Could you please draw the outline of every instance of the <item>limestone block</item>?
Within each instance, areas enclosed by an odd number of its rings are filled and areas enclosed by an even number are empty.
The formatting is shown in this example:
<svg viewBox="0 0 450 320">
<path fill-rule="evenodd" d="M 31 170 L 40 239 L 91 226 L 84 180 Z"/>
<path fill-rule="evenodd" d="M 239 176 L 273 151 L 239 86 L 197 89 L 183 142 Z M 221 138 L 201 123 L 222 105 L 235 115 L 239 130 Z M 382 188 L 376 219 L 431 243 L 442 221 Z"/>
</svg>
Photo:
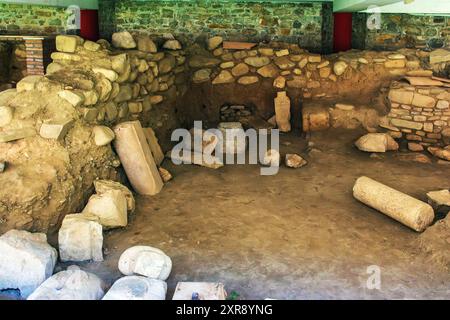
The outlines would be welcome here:
<svg viewBox="0 0 450 320">
<path fill-rule="evenodd" d="M 163 48 L 165 49 L 174 50 L 181 50 L 182 48 L 182 47 L 179 41 L 174 39 L 170 39 L 172 40 L 168 40 L 163 44 Z"/>
<path fill-rule="evenodd" d="M 112 141 L 114 140 L 115 136 L 114 132 L 108 127 L 104 126 L 96 126 L 93 128 L 94 140 L 96 145 L 99 146 L 103 146 L 107 145 Z"/>
<path fill-rule="evenodd" d="M 81 213 L 86 214 L 91 214 L 98 217 L 100 222 L 103 227 L 107 229 L 126 226 L 128 221 L 127 218 L 127 201 L 122 191 L 116 190 L 110 190 L 101 194 L 92 195 L 89 200 L 86 206 Z"/>
<path fill-rule="evenodd" d="M 150 149 L 146 140 L 144 132 L 139 121 L 131 121 L 119 124 L 114 129 L 116 136 L 115 143 L 115 147 L 128 178 L 135 191 L 143 195 L 155 195 L 161 191 L 163 184 Z"/>
<path fill-rule="evenodd" d="M 283 132 L 288 132 L 291 130 L 290 117 L 291 117 L 290 112 L 290 100 L 287 96 L 285 91 L 280 91 L 282 92 L 277 92 L 277 96 L 275 99 L 275 112 L 277 125 L 280 131 Z"/>
<path fill-rule="evenodd" d="M 353 194 L 356 199 L 369 206 L 374 208 L 418 232 L 424 231 L 432 222 L 434 218 L 433 208 L 428 204 L 380 183 L 367 177 L 363 176 L 356 180 L 353 190 Z"/>
<path fill-rule="evenodd" d="M 212 82 L 212 84 L 223 84 L 230 83 L 234 82 L 234 79 L 231 73 L 227 70 L 222 70 L 216 77 Z"/>
<path fill-rule="evenodd" d="M 306 165 L 307 163 L 307 161 L 299 155 L 297 154 L 286 154 L 285 159 L 285 163 L 287 167 L 294 168 L 300 168 Z"/>
<path fill-rule="evenodd" d="M 105 295 L 102 300 L 165 300 L 167 291 L 167 286 L 166 282 L 156 279 L 152 279 L 141 276 L 126 276 L 116 281 Z"/>
<path fill-rule="evenodd" d="M 406 61 L 404 60 L 389 60 L 385 62 L 384 65 L 387 68 L 404 68 L 406 64 Z"/>
<path fill-rule="evenodd" d="M 423 124 L 421 123 L 396 118 L 392 118 L 390 121 L 393 126 L 404 128 L 417 130 L 421 130 L 423 126 Z"/>
<path fill-rule="evenodd" d="M 72 106 L 77 107 L 81 106 L 83 103 L 85 99 L 84 95 L 80 93 L 68 90 L 58 91 L 58 96 L 63 99 L 70 103 Z"/>
<path fill-rule="evenodd" d="M 0 106 L 0 127 L 3 127 L 7 125 L 12 121 L 14 113 L 14 109 L 12 107 L 6 106 Z"/>
<path fill-rule="evenodd" d="M 223 38 L 219 36 L 217 36 L 210 38 L 207 42 L 207 46 L 208 50 L 213 50 L 215 49 L 221 45 L 223 41 Z"/>
<path fill-rule="evenodd" d="M 257 76 L 243 76 L 238 79 L 238 83 L 244 85 L 248 85 L 256 83 L 260 80 L 259 79 Z"/>
<path fill-rule="evenodd" d="M 58 140 L 62 140 L 73 126 L 74 122 L 74 119 L 67 119 L 63 120 L 53 120 L 42 124 L 39 133 L 42 138 Z"/>
<path fill-rule="evenodd" d="M 231 73 L 232 71 L 233 76 L 238 77 L 246 74 L 249 73 L 249 68 L 247 64 L 243 63 L 240 63 L 238 64 L 232 68 Z"/>
<path fill-rule="evenodd" d="M 77 62 L 81 61 L 81 57 L 79 55 L 71 53 L 55 52 L 54 51 L 51 55 L 51 59 L 55 61 L 60 61 L 61 63 L 68 62 Z"/>
<path fill-rule="evenodd" d="M 450 61 L 450 51 L 445 49 L 438 49 L 431 52 L 429 57 L 430 63 L 431 64 L 435 64 Z"/>
<path fill-rule="evenodd" d="M 154 279 L 165 280 L 169 277 L 172 267 L 172 262 L 169 256 L 166 255 L 162 250 L 148 246 L 135 246 L 129 248 L 123 252 L 119 259 L 118 266 L 119 270 L 125 275 L 132 275 L 136 274 L 145 276 Z"/>
<path fill-rule="evenodd" d="M 158 170 L 164 183 L 166 183 L 171 180 L 173 178 L 170 172 L 167 169 L 160 167 L 159 166 Z"/>
<path fill-rule="evenodd" d="M 22 297 L 27 297 L 43 282 L 52 275 L 57 258 L 57 251 L 48 244 L 46 235 L 42 233 L 32 233 L 25 231 L 11 230 L 0 236 L 0 290 L 5 289 L 19 289 L 21 293 Z"/>
<path fill-rule="evenodd" d="M 127 55 L 123 53 L 124 54 L 120 54 L 113 56 L 110 57 L 111 61 L 112 69 L 118 73 L 118 74 L 122 74 L 126 71 L 127 67 L 130 67 Z"/>
<path fill-rule="evenodd" d="M 428 147 L 428 153 L 429 151 L 432 155 L 437 157 L 443 160 L 450 161 L 450 149 L 446 148 L 442 149 L 443 148 L 433 147 Z"/>
<path fill-rule="evenodd" d="M 412 105 L 419 107 L 430 108 L 434 108 L 434 107 L 436 104 L 436 100 L 433 98 L 432 97 L 416 93 L 415 93 L 412 101 Z"/>
<path fill-rule="evenodd" d="M 226 300 L 227 294 L 222 283 L 193 282 L 179 282 L 175 290 L 172 300 L 192 300 L 193 294 L 198 295 L 198 300 Z"/>
<path fill-rule="evenodd" d="M 144 134 L 149 146 L 154 159 L 157 166 L 161 165 L 161 164 L 164 159 L 164 154 L 159 144 L 158 140 L 154 131 L 152 128 L 143 128 Z"/>
<path fill-rule="evenodd" d="M 83 271 L 77 266 L 69 266 L 66 271 L 62 271 L 57 273 L 42 283 L 39 287 L 27 300 L 99 300 L 104 296 L 103 284 L 101 280 L 94 274 Z"/>
<path fill-rule="evenodd" d="M 101 45 L 95 42 L 89 40 L 84 42 L 83 46 L 86 50 L 94 52 L 99 51 L 101 47 Z"/>
<path fill-rule="evenodd" d="M 17 140 L 26 138 L 31 137 L 36 135 L 36 132 L 34 128 L 28 127 L 24 127 L 26 128 L 16 129 L 11 129 L 0 132 L 0 143 L 11 142 Z"/>
<path fill-rule="evenodd" d="M 269 56 L 269 57 L 274 55 L 274 50 L 271 48 L 259 48 L 258 50 L 261 55 L 265 56 Z"/>
<path fill-rule="evenodd" d="M 126 84 L 127 85 L 121 85 L 120 88 L 119 92 L 115 98 L 114 101 L 118 103 L 127 101 L 131 99 L 132 99 L 133 93 L 132 87 L 130 85 Z"/>
<path fill-rule="evenodd" d="M 132 36 L 129 32 L 125 31 L 121 32 L 117 32 L 112 35 L 112 45 L 117 48 L 130 49 L 136 48 L 136 43 Z"/>
<path fill-rule="evenodd" d="M 135 208 L 135 202 L 134 197 L 131 191 L 125 186 L 118 182 L 117 182 L 110 180 L 95 180 L 94 183 L 95 190 L 97 194 L 101 195 L 111 190 L 115 190 L 119 191 L 125 196 L 127 204 L 127 209 L 130 213 L 134 212 Z"/>
<path fill-rule="evenodd" d="M 339 61 L 334 64 L 333 69 L 334 73 L 338 76 L 342 75 L 346 70 L 348 66 L 349 65 L 345 62 L 343 61 Z"/>
<path fill-rule="evenodd" d="M 210 80 L 211 70 L 212 69 L 200 69 L 195 72 L 193 76 L 193 82 L 196 83 L 200 83 L 205 82 Z"/>
<path fill-rule="evenodd" d="M 270 58 L 264 56 L 262 57 L 249 57 L 245 58 L 244 62 L 248 65 L 259 68 L 266 65 L 270 63 Z"/>
<path fill-rule="evenodd" d="M 168 56 L 158 62 L 158 68 L 160 73 L 162 74 L 166 74 L 170 72 L 176 65 L 176 59 L 172 55 L 168 55 Z"/>
<path fill-rule="evenodd" d="M 21 92 L 34 90 L 37 88 L 37 84 L 44 78 L 43 76 L 35 75 L 29 75 L 31 76 L 27 76 L 21 80 L 17 83 L 16 88 L 17 92 Z"/>
<path fill-rule="evenodd" d="M 82 45 L 84 40 L 80 37 L 75 35 L 57 35 L 56 38 L 55 43 L 56 41 L 56 47 L 57 51 L 69 53 L 73 53 L 75 52 L 78 45 Z"/>
<path fill-rule="evenodd" d="M 285 56 L 281 56 L 274 59 L 274 63 L 282 70 L 290 69 L 294 67 L 297 64 L 288 59 L 290 58 Z"/>
<path fill-rule="evenodd" d="M 119 76 L 118 75 L 115 71 L 109 69 L 96 67 L 97 68 L 92 68 L 92 70 L 94 73 L 101 74 L 107 78 L 108 80 L 113 82 L 117 80 Z"/>
<path fill-rule="evenodd" d="M 302 115 L 303 115 L 303 130 L 307 132 L 326 130 L 330 127 L 330 113 L 326 110 L 322 108 L 315 108 L 313 105 L 312 108 L 304 108 Z"/>
<path fill-rule="evenodd" d="M 446 189 L 443 190 L 435 191 L 428 192 L 427 194 L 428 202 L 433 208 L 436 212 L 444 211 L 442 212 L 447 213 L 450 211 L 450 191 Z"/>
<path fill-rule="evenodd" d="M 274 79 L 273 86 L 276 88 L 280 89 L 284 89 L 286 84 L 286 78 L 282 76 L 278 76 L 278 77 Z"/>
<path fill-rule="evenodd" d="M 157 51 L 157 47 L 153 40 L 148 36 L 146 36 L 142 35 L 142 36 L 137 37 L 137 46 L 138 50 L 145 52 L 154 53 L 158 52 Z"/>
<path fill-rule="evenodd" d="M 398 150 L 399 146 L 397 142 L 388 134 L 384 133 L 368 133 L 358 139 L 355 143 L 356 146 L 359 150 L 367 152 L 385 152 L 391 150 L 393 151 Z"/>
<path fill-rule="evenodd" d="M 86 214 L 70 214 L 65 216 L 58 234 L 59 251 L 61 261 L 85 261 L 89 260 L 98 261 L 103 261 L 103 252 L 102 254 L 103 240 L 102 227 L 97 216 Z"/>
<path fill-rule="evenodd" d="M 84 97 L 84 105 L 88 106 L 95 105 L 98 101 L 98 97 L 99 99 L 97 92 L 93 90 L 88 90 L 90 91 L 84 91 L 82 92 Z"/>
</svg>

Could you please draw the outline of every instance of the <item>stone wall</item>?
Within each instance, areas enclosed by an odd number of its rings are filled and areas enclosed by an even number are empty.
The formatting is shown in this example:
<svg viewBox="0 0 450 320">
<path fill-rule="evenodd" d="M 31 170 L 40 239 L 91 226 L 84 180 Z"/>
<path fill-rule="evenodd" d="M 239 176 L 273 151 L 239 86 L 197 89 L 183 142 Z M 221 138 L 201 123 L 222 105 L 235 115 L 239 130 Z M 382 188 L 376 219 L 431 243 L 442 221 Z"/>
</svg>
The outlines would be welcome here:
<svg viewBox="0 0 450 320">
<path fill-rule="evenodd" d="M 64 7 L 49 6 L 41 5 L 19 4 L 12 4 L 0 3 L 0 34 L 33 34 L 46 35 L 64 33 L 67 17 Z"/>
<path fill-rule="evenodd" d="M 119 30 L 146 32 L 153 34 L 172 33 L 178 36 L 183 35 L 190 37 L 221 35 L 230 40 L 249 41 L 261 41 L 276 40 L 299 44 L 302 47 L 318 52 L 322 51 L 322 47 L 330 48 L 332 36 L 322 37 L 322 28 L 323 16 L 331 16 L 331 5 L 323 6 L 329 15 L 323 13 L 322 3 L 295 3 L 288 0 L 282 1 L 258 1 L 218 0 L 172 1 L 154 0 L 148 1 L 116 0 L 116 23 Z M 324 38 L 329 43 L 322 43 Z"/>
<path fill-rule="evenodd" d="M 450 46 L 450 18 L 442 16 L 424 16 L 405 14 L 389 14 L 383 13 L 381 16 L 381 29 L 372 31 L 367 29 L 366 24 L 365 14 L 354 14 L 354 30 L 353 35 L 355 44 L 360 44 L 364 38 L 365 47 L 361 48 L 361 44 L 354 48 L 374 50 L 396 50 L 404 47 L 411 48 L 427 48 L 434 49 L 442 47 Z"/>
</svg>

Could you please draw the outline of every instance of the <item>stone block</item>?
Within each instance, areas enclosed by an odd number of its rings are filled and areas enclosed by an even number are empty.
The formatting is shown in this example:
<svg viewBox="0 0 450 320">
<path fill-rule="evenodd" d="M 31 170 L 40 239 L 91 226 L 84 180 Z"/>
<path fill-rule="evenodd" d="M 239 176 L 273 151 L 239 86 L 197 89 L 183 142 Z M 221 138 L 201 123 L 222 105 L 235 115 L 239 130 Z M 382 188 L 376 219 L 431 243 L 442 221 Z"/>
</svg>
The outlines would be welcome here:
<svg viewBox="0 0 450 320">
<path fill-rule="evenodd" d="M 42 124 L 39 133 L 42 138 L 58 140 L 62 140 L 73 126 L 74 122 L 74 119 L 67 119 L 63 120 L 53 120 Z"/>
<path fill-rule="evenodd" d="M 77 107 L 81 106 L 83 103 L 85 99 L 84 95 L 83 94 L 68 90 L 64 90 L 59 92 L 58 91 L 58 96 L 63 99 L 70 103 L 72 106 Z"/>
<path fill-rule="evenodd" d="M 93 128 L 94 140 L 96 145 L 99 146 L 103 146 L 107 145 L 113 141 L 115 137 L 115 135 L 113 131 L 108 127 L 104 126 L 96 126 Z"/>
<path fill-rule="evenodd" d="M 7 125 L 12 121 L 14 113 L 14 109 L 12 107 L 6 106 L 0 106 L 0 127 L 3 127 Z"/>
<path fill-rule="evenodd" d="M 157 166 L 161 165 L 161 164 L 164 159 L 164 154 L 159 144 L 158 140 L 154 131 L 152 128 L 143 128 L 144 134 L 149 146 L 154 159 Z"/>
<path fill-rule="evenodd" d="M 172 267 L 172 262 L 169 256 L 166 255 L 162 250 L 148 246 L 133 246 L 124 251 L 121 255 L 118 263 L 118 267 L 121 273 L 128 276 L 137 274 L 154 279 L 165 280 L 169 277 Z"/>
<path fill-rule="evenodd" d="M 21 92 L 34 90 L 37 88 L 37 84 L 45 77 L 38 75 L 29 75 L 31 76 L 27 76 L 21 80 L 17 83 L 16 88 L 17 92 Z"/>
<path fill-rule="evenodd" d="M 412 101 L 412 105 L 414 106 L 428 108 L 434 108 L 434 107 L 436 104 L 436 100 L 433 98 L 432 97 L 416 93 L 415 93 Z"/>
<path fill-rule="evenodd" d="M 81 213 L 86 214 L 91 214 L 98 217 L 101 225 L 106 229 L 114 228 L 119 227 L 125 227 L 128 221 L 127 218 L 127 201 L 123 193 L 119 190 L 109 190 L 109 191 L 91 196 L 86 206 Z"/>
<path fill-rule="evenodd" d="M 281 132 L 288 132 L 291 130 L 290 117 L 291 117 L 290 110 L 291 105 L 290 100 L 285 91 L 280 91 L 282 92 L 277 92 L 277 96 L 274 101 L 275 106 L 275 110 L 276 120 L 278 128 Z"/>
<path fill-rule="evenodd" d="M 141 276 L 126 276 L 116 281 L 105 295 L 102 300 L 165 300 L 167 291 L 167 285 L 163 280 L 153 279 Z"/>
<path fill-rule="evenodd" d="M 57 35 L 56 38 L 55 43 L 56 41 L 56 47 L 57 51 L 69 53 L 74 53 L 76 50 L 77 46 L 83 44 L 84 40 L 80 37 L 73 35 Z"/>
<path fill-rule="evenodd" d="M 198 300 L 226 300 L 227 294 L 222 283 L 193 282 L 179 282 L 176 287 L 172 300 L 191 300 L 194 294 L 198 296 Z"/>
<path fill-rule="evenodd" d="M 13 141 L 26 138 L 31 137 L 36 135 L 36 132 L 34 128 L 28 127 L 24 127 L 26 128 L 16 129 L 11 129 L 0 132 L 0 143 L 12 142 Z"/>
</svg>

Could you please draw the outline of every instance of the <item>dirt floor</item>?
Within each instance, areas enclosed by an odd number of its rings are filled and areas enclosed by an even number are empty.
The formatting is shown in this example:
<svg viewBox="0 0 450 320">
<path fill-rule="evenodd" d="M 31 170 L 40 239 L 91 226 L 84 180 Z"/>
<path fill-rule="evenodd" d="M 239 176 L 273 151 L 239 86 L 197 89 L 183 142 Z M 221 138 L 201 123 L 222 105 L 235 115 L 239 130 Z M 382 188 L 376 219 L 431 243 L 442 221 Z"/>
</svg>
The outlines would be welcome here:
<svg viewBox="0 0 450 320">
<path fill-rule="evenodd" d="M 314 152 L 307 157 L 309 164 L 301 169 L 281 168 L 277 176 L 259 176 L 259 165 L 229 165 L 217 170 L 193 166 L 174 166 L 166 160 L 164 164 L 173 174 L 174 178 L 159 195 L 149 198 L 141 197 L 137 198 L 137 211 L 127 228 L 109 232 L 105 237 L 106 257 L 104 263 L 84 264 L 87 268 L 110 282 L 121 276 L 116 266 L 120 255 L 126 248 L 135 245 L 150 245 L 162 249 L 172 258 L 173 268 L 168 282 L 170 299 L 177 281 L 219 281 L 224 283 L 228 292 L 236 291 L 242 299 L 373 299 L 431 299 L 450 298 L 450 275 L 440 267 L 432 264 L 414 247 L 418 234 L 399 223 L 360 203 L 352 197 L 352 187 L 357 176 L 366 175 L 425 201 L 427 191 L 449 187 L 450 166 L 399 161 L 387 153 L 383 159 L 375 159 L 355 149 L 351 143 L 361 134 L 355 131 L 331 131 L 312 134 L 311 140 L 321 152 Z M 293 134 L 281 136 L 281 153 L 305 151 L 306 141 Z M 367 269 L 371 264 L 381 267 L 381 290 L 366 289 Z"/>
<path fill-rule="evenodd" d="M 80 264 L 84 269 L 96 273 L 109 284 L 121 276 L 117 268 L 118 259 L 124 250 L 133 245 L 149 245 L 162 249 L 172 258 L 173 268 L 168 283 L 170 300 L 177 281 L 219 281 L 224 283 L 228 292 L 236 291 L 244 299 L 433 299 L 450 298 L 450 274 L 428 260 L 415 246 L 419 234 L 355 200 L 352 196 L 352 187 L 357 177 L 365 175 L 426 201 L 426 192 L 449 187 L 450 166 L 400 161 L 388 153 L 376 159 L 355 149 L 352 143 L 363 132 L 351 131 L 329 131 L 322 133 L 314 133 L 310 139 L 321 152 L 305 153 L 307 142 L 297 134 L 282 135 L 281 140 L 281 153 L 296 152 L 305 155 L 309 162 L 307 166 L 299 169 L 281 168 L 277 176 L 259 176 L 259 165 L 229 165 L 217 170 L 185 165 L 176 167 L 166 159 L 163 166 L 169 169 L 174 177 L 156 197 L 137 197 L 137 210 L 126 229 L 108 231 L 105 237 L 105 262 Z M 366 289 L 367 269 L 371 264 L 381 267 L 381 290 Z M 57 269 L 63 268 L 67 265 L 58 265 Z"/>
</svg>

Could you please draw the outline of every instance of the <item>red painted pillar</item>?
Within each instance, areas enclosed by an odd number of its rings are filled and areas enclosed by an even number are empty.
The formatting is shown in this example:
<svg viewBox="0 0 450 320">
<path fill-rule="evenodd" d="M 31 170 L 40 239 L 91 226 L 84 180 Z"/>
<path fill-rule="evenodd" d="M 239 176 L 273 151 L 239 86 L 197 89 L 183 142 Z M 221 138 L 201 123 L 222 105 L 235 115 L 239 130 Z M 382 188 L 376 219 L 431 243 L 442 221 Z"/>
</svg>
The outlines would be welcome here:
<svg viewBox="0 0 450 320">
<path fill-rule="evenodd" d="M 342 51 L 346 51 L 351 49 L 352 32 L 352 13 L 334 13 L 334 51 L 337 52 Z"/>
<path fill-rule="evenodd" d="M 98 14 L 98 10 L 82 9 L 80 13 L 80 36 L 85 39 L 92 40 L 90 41 L 95 41 L 99 39 L 99 31 Z"/>
</svg>

